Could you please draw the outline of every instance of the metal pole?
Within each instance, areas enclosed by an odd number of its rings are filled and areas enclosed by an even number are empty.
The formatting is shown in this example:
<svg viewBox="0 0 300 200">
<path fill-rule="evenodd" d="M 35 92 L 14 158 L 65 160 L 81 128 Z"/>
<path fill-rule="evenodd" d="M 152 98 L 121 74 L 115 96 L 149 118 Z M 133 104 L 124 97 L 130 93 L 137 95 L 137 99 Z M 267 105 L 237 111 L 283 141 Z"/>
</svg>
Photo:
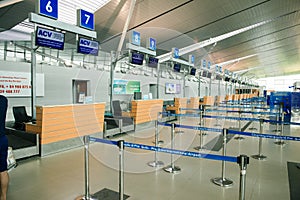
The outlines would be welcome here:
<svg viewBox="0 0 300 200">
<path fill-rule="evenodd" d="M 228 187 L 233 185 L 233 181 L 227 178 L 225 178 L 225 162 L 223 159 L 222 164 L 222 173 L 221 177 L 219 177 L 211 179 L 212 182 L 217 185 L 223 187 Z M 226 152 L 227 140 L 228 129 L 223 129 L 223 146 L 222 155 L 225 156 L 226 156 Z"/>
<path fill-rule="evenodd" d="M 200 140 L 199 142 L 199 146 L 195 147 L 194 149 L 199 151 L 200 150 L 204 150 L 205 148 L 203 146 L 203 131 L 201 130 L 199 130 L 199 136 Z M 200 117 L 199 118 L 200 122 L 199 123 L 200 127 L 202 127 L 202 105 L 199 107 L 201 107 L 200 111 L 200 115 L 199 115 Z"/>
<path fill-rule="evenodd" d="M 246 172 L 247 166 L 249 163 L 249 157 L 245 155 L 240 155 L 238 158 L 238 163 L 240 166 L 240 179 L 239 196 L 239 200 L 245 200 L 245 194 L 246 178 Z"/>
<path fill-rule="evenodd" d="M 85 195 L 80 199 L 85 200 L 91 200 L 95 199 L 91 196 L 90 192 L 89 181 L 89 148 L 90 138 L 89 136 L 85 136 L 83 137 L 84 143 L 84 150 L 85 148 L 84 154 L 85 170 Z"/>
<path fill-rule="evenodd" d="M 181 168 L 177 166 L 174 165 L 174 154 L 171 154 L 171 165 L 168 166 L 162 169 L 165 169 L 163 170 L 169 173 L 177 174 L 181 172 Z M 174 144 L 175 140 L 174 142 L 175 129 L 175 125 L 176 124 L 172 123 L 171 132 L 171 147 L 172 151 L 174 148 Z"/>
<path fill-rule="evenodd" d="M 280 136 L 283 136 L 284 126 L 284 112 L 282 108 L 282 112 L 281 117 L 282 115 L 281 120 L 281 130 L 280 133 L 281 131 Z M 274 142 L 275 144 L 280 145 L 285 145 L 285 142 L 281 139 L 278 141 Z"/>
<path fill-rule="evenodd" d="M 259 160 L 265 160 L 267 157 L 262 154 L 262 139 L 260 136 L 259 141 L 259 150 L 257 155 L 250 156 L 253 158 Z M 260 123 L 260 134 L 264 133 L 263 132 L 263 127 L 264 119 L 261 118 L 259 119 Z"/>
<path fill-rule="evenodd" d="M 151 162 L 148 162 L 148 165 L 151 167 L 160 167 L 164 165 L 165 164 L 161 161 L 158 161 L 157 158 L 157 151 L 155 151 L 155 160 Z M 155 147 L 158 148 L 159 141 L 158 140 L 158 120 L 156 120 L 155 123 Z"/>
<path fill-rule="evenodd" d="M 36 57 L 35 40 L 35 32 L 37 31 L 33 31 L 31 35 L 31 109 L 32 121 L 35 121 L 36 117 L 36 107 L 35 109 L 36 103 Z M 34 30 L 36 30 L 36 25 L 34 25 Z"/>
<path fill-rule="evenodd" d="M 181 108 L 179 108 L 180 114 L 179 112 L 178 118 L 178 122 L 180 126 L 181 124 Z M 176 133 L 184 133 L 184 131 L 178 127 L 176 131 Z"/>
<path fill-rule="evenodd" d="M 206 107 L 207 106 L 203 105 L 203 117 L 202 115 L 203 124 L 204 128 L 206 126 L 206 122 L 204 117 L 206 114 Z M 202 130 L 202 135 L 205 136 L 207 135 L 207 133 L 203 131 Z"/>
<path fill-rule="evenodd" d="M 120 140 L 119 142 L 118 140 L 119 154 L 119 200 L 123 200 L 124 198 L 124 140 Z"/>
<path fill-rule="evenodd" d="M 239 132 L 242 132 L 241 125 L 241 108 L 239 108 L 239 113 L 238 111 L 239 115 L 238 125 L 239 127 Z M 240 140 L 244 140 L 245 138 L 239 135 L 233 139 Z"/>
<path fill-rule="evenodd" d="M 278 124 L 279 118 L 279 114 L 278 113 L 281 113 L 280 107 L 279 106 L 277 110 L 278 114 L 277 112 L 276 118 L 276 122 L 277 120 L 276 125 L 276 129 L 274 130 L 271 131 L 273 132 L 280 132 L 278 125 L 279 123 Z"/>
</svg>

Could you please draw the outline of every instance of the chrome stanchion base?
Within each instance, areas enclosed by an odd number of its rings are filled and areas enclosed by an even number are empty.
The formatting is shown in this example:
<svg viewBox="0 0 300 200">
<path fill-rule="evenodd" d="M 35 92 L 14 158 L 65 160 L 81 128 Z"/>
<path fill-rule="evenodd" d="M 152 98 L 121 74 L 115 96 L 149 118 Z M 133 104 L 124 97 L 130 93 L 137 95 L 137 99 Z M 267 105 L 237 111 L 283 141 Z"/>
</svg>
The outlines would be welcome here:
<svg viewBox="0 0 300 200">
<path fill-rule="evenodd" d="M 184 133 L 184 131 L 182 130 L 176 130 L 175 133 L 180 134 Z"/>
<path fill-rule="evenodd" d="M 272 132 L 281 132 L 281 130 L 277 129 L 276 130 L 272 130 Z"/>
<path fill-rule="evenodd" d="M 233 139 L 237 140 L 244 140 L 245 138 L 241 136 L 238 136 Z"/>
<path fill-rule="evenodd" d="M 75 199 L 78 200 L 97 200 L 97 198 L 93 198 L 92 196 L 85 197 L 85 195 L 83 196 Z"/>
<path fill-rule="evenodd" d="M 164 141 L 163 140 L 159 140 L 158 143 L 158 145 L 163 145 L 164 143 Z M 155 141 L 151 142 L 154 144 L 155 144 Z"/>
<path fill-rule="evenodd" d="M 251 157 L 258 160 L 266 160 L 267 156 L 256 154 L 258 155 L 252 155 Z"/>
<path fill-rule="evenodd" d="M 229 187 L 233 185 L 233 181 L 229 179 L 225 178 L 217 177 L 219 178 L 215 178 L 211 179 L 212 182 L 217 185 L 223 187 Z"/>
<path fill-rule="evenodd" d="M 280 145 L 284 145 L 287 144 L 283 141 L 277 141 L 275 142 L 273 143 L 275 144 Z"/>
<path fill-rule="evenodd" d="M 177 174 L 181 173 L 181 168 L 177 166 L 173 166 L 175 167 L 173 169 L 171 165 L 170 165 L 162 169 L 165 170 L 163 171 L 170 173 Z"/>
<path fill-rule="evenodd" d="M 165 164 L 161 161 L 151 161 L 153 162 L 148 162 L 148 166 L 153 167 L 161 167 Z"/>
<path fill-rule="evenodd" d="M 202 146 L 198 146 L 193 148 L 198 151 L 204 150 L 207 150 L 204 146 L 200 147 Z"/>
</svg>

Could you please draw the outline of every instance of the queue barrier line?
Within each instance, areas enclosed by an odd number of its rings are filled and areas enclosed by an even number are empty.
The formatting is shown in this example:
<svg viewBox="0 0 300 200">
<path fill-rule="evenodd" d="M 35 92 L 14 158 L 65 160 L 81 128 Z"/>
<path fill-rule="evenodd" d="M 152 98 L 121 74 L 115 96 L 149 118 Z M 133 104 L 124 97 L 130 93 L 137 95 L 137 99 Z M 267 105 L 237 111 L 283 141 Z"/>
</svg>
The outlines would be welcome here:
<svg viewBox="0 0 300 200">
<path fill-rule="evenodd" d="M 196 152 L 189 151 L 185 151 L 167 148 L 158 147 L 147 145 L 134 143 L 124 142 L 124 146 L 130 148 L 140 149 L 150 151 L 154 151 L 171 154 L 184 156 L 187 157 L 200 158 L 214 160 L 224 161 L 228 162 L 232 162 L 237 163 L 237 157 L 228 156 L 224 156 L 212 154 L 204 154 Z"/>
<path fill-rule="evenodd" d="M 212 128 L 203 127 L 199 126 L 193 126 L 185 125 L 175 124 L 175 127 L 183 128 L 187 129 L 198 130 L 204 131 L 215 132 L 222 132 L 222 129 Z M 158 125 L 170 127 L 173 125 L 171 124 L 162 122 L 158 122 Z"/>
<path fill-rule="evenodd" d="M 282 136 L 271 134 L 264 134 L 248 132 L 242 132 L 229 129 L 228 132 L 228 134 L 237 134 L 246 136 L 255 137 L 271 139 L 285 140 L 300 141 L 300 137 L 290 136 Z"/>
<path fill-rule="evenodd" d="M 242 118 L 238 117 L 222 116 L 221 116 L 204 115 L 201 117 L 206 118 L 223 119 L 235 120 L 248 121 L 258 121 L 261 119 L 253 118 Z M 180 116 L 191 117 L 200 117 L 200 115 L 198 114 L 177 114 L 165 112 L 161 112 L 159 113 L 165 116 L 177 116 L 182 117 Z M 300 126 L 300 123 L 292 122 L 285 122 L 273 120 L 264 120 L 265 122 L 272 123 L 284 124 L 291 125 L 295 125 Z"/>
<path fill-rule="evenodd" d="M 266 112 L 258 112 L 246 111 L 242 111 L 226 110 L 215 110 L 209 109 L 205 111 L 208 112 L 218 112 L 233 113 L 240 113 L 251 114 L 266 115 L 280 115 L 280 113 Z"/>
</svg>

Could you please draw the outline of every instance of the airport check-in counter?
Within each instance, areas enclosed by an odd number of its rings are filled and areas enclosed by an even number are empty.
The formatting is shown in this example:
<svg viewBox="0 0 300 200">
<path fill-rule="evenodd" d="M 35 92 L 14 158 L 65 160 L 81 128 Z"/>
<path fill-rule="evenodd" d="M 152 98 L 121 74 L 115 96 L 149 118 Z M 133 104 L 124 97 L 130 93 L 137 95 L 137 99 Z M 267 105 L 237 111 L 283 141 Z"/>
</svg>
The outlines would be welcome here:
<svg viewBox="0 0 300 200">
<path fill-rule="evenodd" d="M 102 137 L 103 131 L 104 119 L 105 103 L 96 103 L 92 104 L 86 104 L 47 106 L 36 106 L 36 123 L 27 123 L 25 128 L 27 132 L 39 134 L 40 144 L 40 152 L 41 156 L 43 156 L 73 148 L 79 146 L 83 145 L 82 137 L 86 135 L 94 135 L 98 137 Z"/>
</svg>

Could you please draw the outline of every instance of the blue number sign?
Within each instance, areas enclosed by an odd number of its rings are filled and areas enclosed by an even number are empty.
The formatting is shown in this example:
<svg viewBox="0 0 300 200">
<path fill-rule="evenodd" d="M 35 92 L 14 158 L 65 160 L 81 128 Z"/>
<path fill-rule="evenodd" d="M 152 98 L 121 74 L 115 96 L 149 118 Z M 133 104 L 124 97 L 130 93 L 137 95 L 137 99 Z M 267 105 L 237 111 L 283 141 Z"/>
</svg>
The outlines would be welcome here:
<svg viewBox="0 0 300 200">
<path fill-rule="evenodd" d="M 38 0 L 37 12 L 42 15 L 44 15 L 51 18 L 57 19 L 58 17 L 58 0 Z"/>
<path fill-rule="evenodd" d="M 179 49 L 178 48 L 174 48 L 172 49 L 173 55 L 174 58 L 179 58 Z"/>
<path fill-rule="evenodd" d="M 139 46 L 141 45 L 141 38 L 140 33 L 136 31 L 132 31 L 131 34 L 130 40 L 131 44 Z"/>
<path fill-rule="evenodd" d="M 78 23 L 77 25 L 84 28 L 91 30 L 94 30 L 95 26 L 94 19 L 94 14 L 81 9 L 80 8 L 77 12 L 78 14 L 77 18 L 78 16 Z"/>
<path fill-rule="evenodd" d="M 156 51 L 156 40 L 153 38 L 149 38 L 149 41 L 148 48 L 153 51 Z"/>
</svg>

